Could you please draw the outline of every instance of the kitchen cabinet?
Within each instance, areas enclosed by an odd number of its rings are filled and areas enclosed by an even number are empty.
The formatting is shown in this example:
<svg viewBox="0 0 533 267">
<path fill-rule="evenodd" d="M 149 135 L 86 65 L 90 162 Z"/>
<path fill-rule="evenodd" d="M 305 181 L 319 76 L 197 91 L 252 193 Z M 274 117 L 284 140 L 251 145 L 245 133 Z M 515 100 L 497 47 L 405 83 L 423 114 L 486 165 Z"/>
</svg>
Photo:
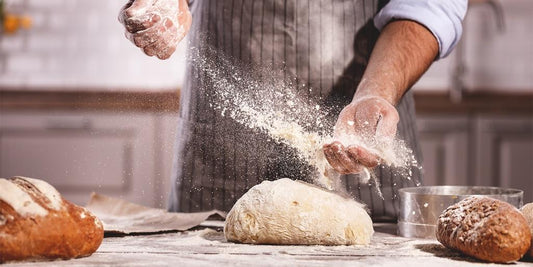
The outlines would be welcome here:
<svg viewBox="0 0 533 267">
<path fill-rule="evenodd" d="M 467 185 L 496 186 L 516 188 L 524 190 L 524 202 L 533 202 L 533 116 L 522 116 L 483 115 L 475 114 L 470 116 L 462 115 L 427 115 L 419 116 L 418 123 L 420 138 L 424 159 L 423 165 L 425 185 Z"/>
<path fill-rule="evenodd" d="M 153 207 L 165 207 L 170 174 L 174 135 L 177 116 L 172 113 L 138 112 L 119 113 L 115 112 L 74 112 L 60 111 L 54 112 L 24 111 L 8 112 L 0 114 L 0 177 L 9 177 L 17 175 L 43 179 L 55 186 L 65 198 L 79 204 L 85 204 L 91 192 L 96 192 Z"/>
<path fill-rule="evenodd" d="M 475 175 L 476 184 L 485 185 L 519 188 L 524 190 L 524 198 L 526 202 L 533 202 L 533 118 L 489 117 L 485 116 L 477 119 L 476 124 L 476 147 L 477 153 Z"/>
<path fill-rule="evenodd" d="M 471 162 L 469 157 L 470 151 L 468 144 L 469 133 L 468 128 L 468 118 L 463 116 L 452 117 L 438 116 L 432 117 L 420 117 L 417 122 L 423 156 L 424 185 L 469 185 L 468 172 L 468 167 Z"/>
</svg>

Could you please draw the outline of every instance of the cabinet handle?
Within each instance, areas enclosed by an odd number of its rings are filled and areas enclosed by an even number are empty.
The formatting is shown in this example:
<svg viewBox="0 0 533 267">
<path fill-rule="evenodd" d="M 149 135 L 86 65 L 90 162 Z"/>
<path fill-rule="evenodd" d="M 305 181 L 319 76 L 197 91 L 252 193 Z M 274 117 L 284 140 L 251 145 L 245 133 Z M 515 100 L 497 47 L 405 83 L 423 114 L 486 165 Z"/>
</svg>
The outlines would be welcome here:
<svg viewBox="0 0 533 267">
<path fill-rule="evenodd" d="M 84 119 L 82 120 L 48 120 L 45 125 L 45 128 L 49 130 L 88 130 L 92 128 L 92 122 L 88 119 Z"/>
</svg>

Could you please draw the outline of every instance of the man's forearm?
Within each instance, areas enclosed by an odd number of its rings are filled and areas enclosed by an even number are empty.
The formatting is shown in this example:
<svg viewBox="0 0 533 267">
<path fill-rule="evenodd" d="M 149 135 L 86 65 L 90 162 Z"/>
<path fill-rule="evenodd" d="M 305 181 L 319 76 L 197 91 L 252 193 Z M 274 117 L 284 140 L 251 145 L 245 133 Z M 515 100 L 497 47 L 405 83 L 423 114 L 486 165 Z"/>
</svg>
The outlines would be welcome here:
<svg viewBox="0 0 533 267">
<path fill-rule="evenodd" d="M 383 98 L 393 105 L 396 105 L 407 89 L 411 87 L 429 67 L 436 57 L 438 53 L 439 49 L 437 40 L 429 30 L 416 22 L 407 20 L 391 21 L 382 31 L 373 50 L 367 67 L 354 97 L 354 100 L 361 97 L 370 95 L 379 96 Z"/>
</svg>

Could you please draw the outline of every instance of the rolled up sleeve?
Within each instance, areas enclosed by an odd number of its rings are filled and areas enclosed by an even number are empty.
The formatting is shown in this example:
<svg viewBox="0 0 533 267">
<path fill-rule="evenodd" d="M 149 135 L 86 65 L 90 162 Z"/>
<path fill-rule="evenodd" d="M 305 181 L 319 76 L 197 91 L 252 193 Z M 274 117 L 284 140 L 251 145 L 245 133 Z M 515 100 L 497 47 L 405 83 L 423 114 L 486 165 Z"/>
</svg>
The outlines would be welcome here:
<svg viewBox="0 0 533 267">
<path fill-rule="evenodd" d="M 437 40 L 439 45 L 439 58 L 445 57 L 453 50 L 460 38 L 462 33 L 462 21 L 466 13 L 468 0 L 391 0 L 374 18 L 374 24 L 380 31 L 391 19 L 406 19 L 415 21 L 423 25 L 430 30 Z"/>
</svg>

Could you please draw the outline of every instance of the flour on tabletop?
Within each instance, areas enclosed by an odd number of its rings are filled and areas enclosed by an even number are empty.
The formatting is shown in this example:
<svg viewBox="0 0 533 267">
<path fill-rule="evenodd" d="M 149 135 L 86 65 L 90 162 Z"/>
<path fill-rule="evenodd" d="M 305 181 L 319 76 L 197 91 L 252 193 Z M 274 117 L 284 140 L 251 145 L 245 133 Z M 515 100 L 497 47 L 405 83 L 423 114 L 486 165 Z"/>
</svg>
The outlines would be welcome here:
<svg viewBox="0 0 533 267">
<path fill-rule="evenodd" d="M 256 253 L 261 253 L 268 251 L 274 255 L 279 254 L 306 255 L 319 253 L 331 255 L 374 255 L 375 251 L 388 251 L 393 255 L 416 256 L 427 256 L 445 250 L 452 255 L 460 255 L 456 252 L 446 250 L 438 241 L 429 239 L 417 239 L 405 238 L 377 232 L 369 245 L 332 246 L 320 245 L 256 245 L 228 242 L 224 237 L 223 233 L 209 228 L 195 231 L 188 231 L 181 234 L 179 238 L 170 239 L 181 244 L 187 244 L 187 246 L 216 246 L 221 249 L 220 252 L 228 254 L 235 253 L 252 255 Z M 418 248 L 424 246 L 424 251 Z"/>
<path fill-rule="evenodd" d="M 410 179 L 412 175 L 411 167 L 420 168 L 415 158 L 412 150 L 407 147 L 404 141 L 397 138 L 391 142 L 381 142 L 377 140 L 367 142 L 356 136 L 349 136 L 333 139 L 332 135 L 337 115 L 330 115 L 332 107 L 325 107 L 319 104 L 319 99 L 312 99 L 297 92 L 295 81 L 277 77 L 282 77 L 272 70 L 239 71 L 229 60 L 217 54 L 217 60 L 210 59 L 193 47 L 189 53 L 189 59 L 203 71 L 214 87 L 210 105 L 214 109 L 222 116 L 229 117 L 241 124 L 258 131 L 265 133 L 278 143 L 287 145 L 297 151 L 297 157 L 314 168 L 314 183 L 330 190 L 341 191 L 343 187 L 340 179 L 340 175 L 333 170 L 325 158 L 322 148 L 324 144 L 337 140 L 346 146 L 351 145 L 358 145 L 379 156 L 384 164 L 394 167 L 400 176 Z M 377 191 L 381 195 L 379 183 L 374 172 L 366 168 L 360 178 L 363 183 L 373 184 Z M 213 49 L 207 48 L 212 55 L 217 53 Z M 260 73 L 253 77 L 253 71 Z M 294 179 L 299 177 L 288 177 Z"/>
</svg>

